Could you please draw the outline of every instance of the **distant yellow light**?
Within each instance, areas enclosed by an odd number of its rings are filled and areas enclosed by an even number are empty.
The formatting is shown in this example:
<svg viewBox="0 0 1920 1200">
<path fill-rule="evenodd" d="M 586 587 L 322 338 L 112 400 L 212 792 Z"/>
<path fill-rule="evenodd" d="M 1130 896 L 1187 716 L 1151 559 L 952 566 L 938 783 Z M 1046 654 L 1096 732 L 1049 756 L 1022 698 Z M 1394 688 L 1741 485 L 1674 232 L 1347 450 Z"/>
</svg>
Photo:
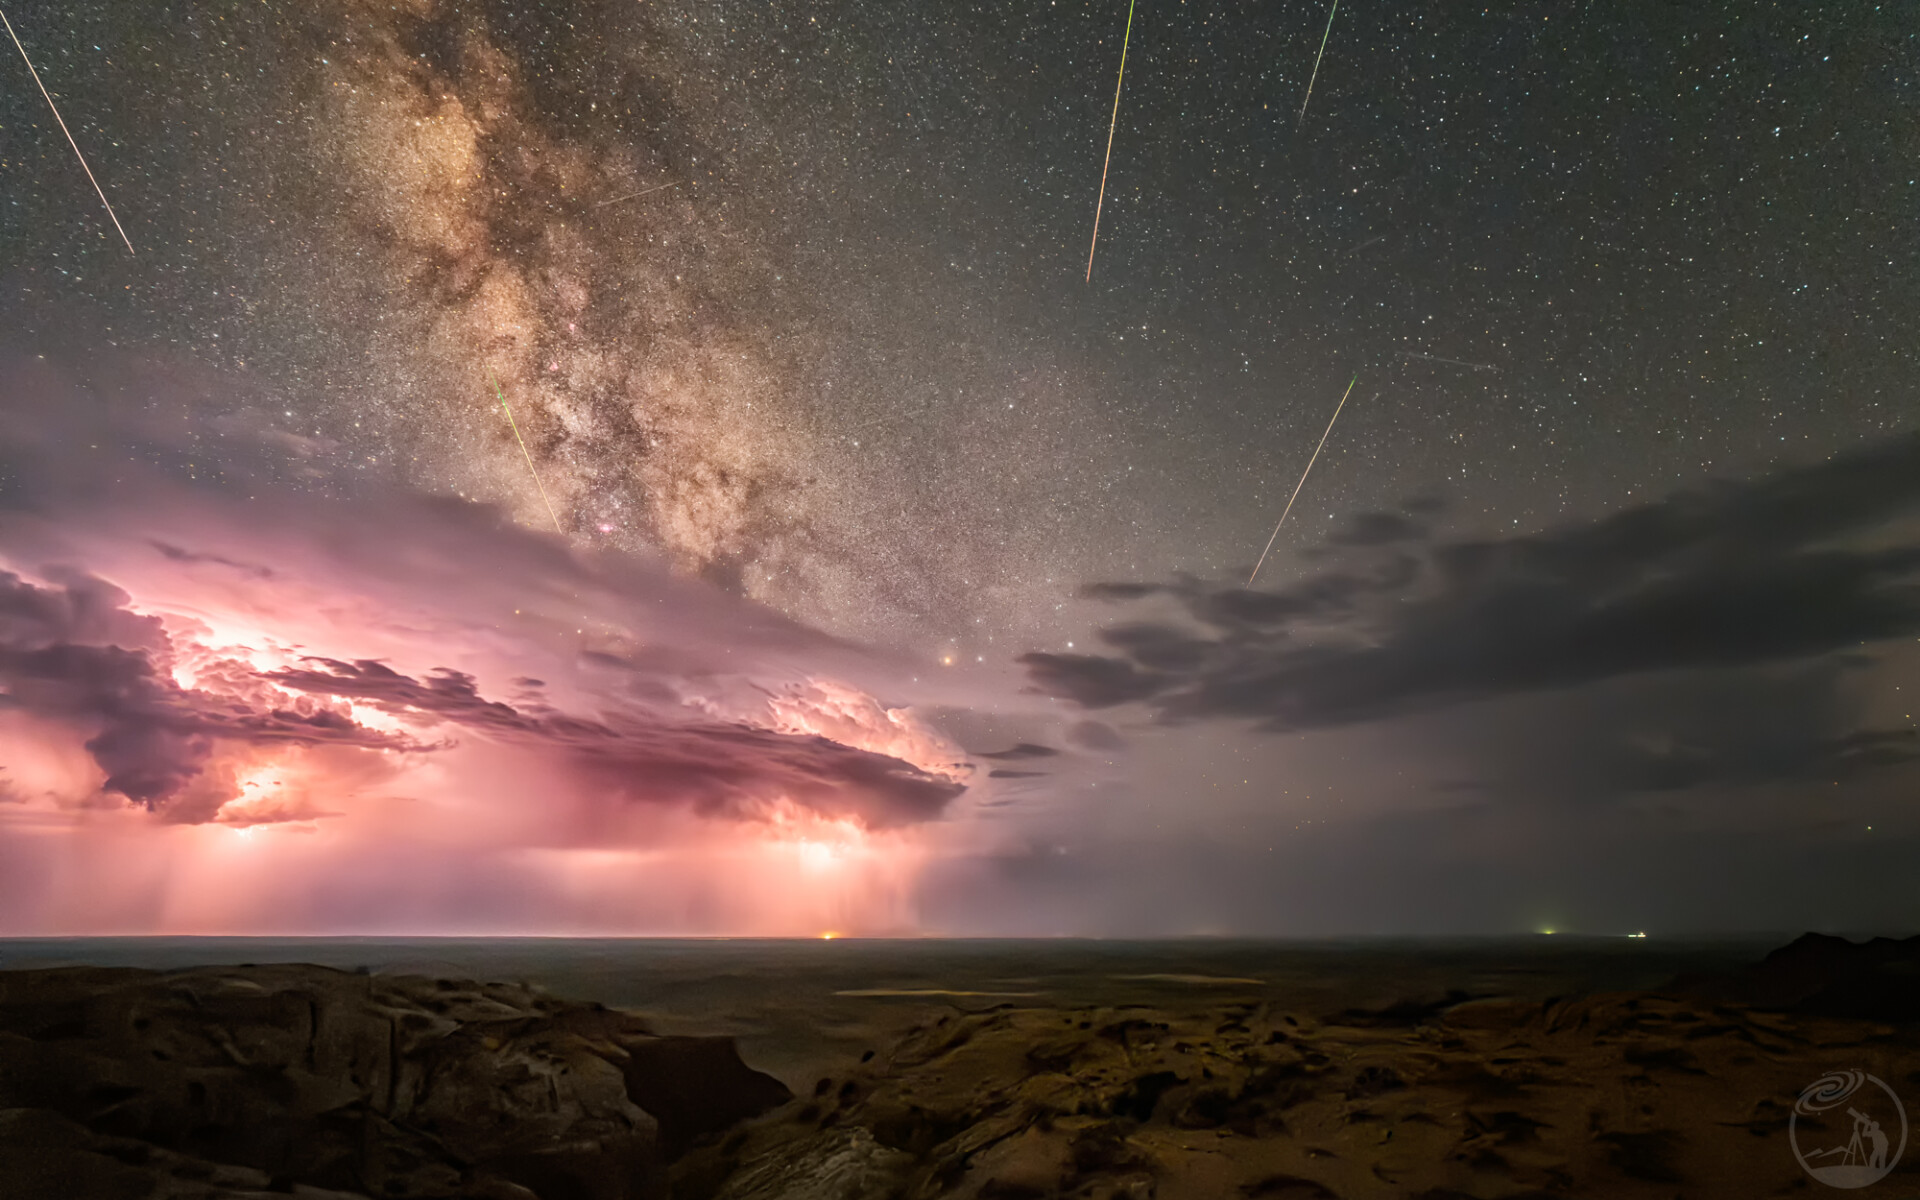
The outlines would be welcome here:
<svg viewBox="0 0 1920 1200">
<path fill-rule="evenodd" d="M 839 936 L 836 932 L 829 931 L 821 934 L 822 940 L 832 940 Z"/>
</svg>

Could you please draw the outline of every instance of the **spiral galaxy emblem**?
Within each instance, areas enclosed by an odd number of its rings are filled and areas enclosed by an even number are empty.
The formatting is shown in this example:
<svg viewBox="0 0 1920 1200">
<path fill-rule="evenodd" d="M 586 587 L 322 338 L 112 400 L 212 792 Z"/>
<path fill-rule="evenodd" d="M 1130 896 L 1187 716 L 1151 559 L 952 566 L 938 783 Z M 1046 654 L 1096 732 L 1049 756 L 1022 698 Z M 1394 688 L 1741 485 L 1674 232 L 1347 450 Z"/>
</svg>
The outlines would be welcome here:
<svg viewBox="0 0 1920 1200">
<path fill-rule="evenodd" d="M 1831 1187 L 1849 1189 L 1864 1187 L 1879 1181 L 1897 1165 L 1905 1151 L 1908 1129 L 1906 1114 L 1898 1096 L 1883 1080 L 1857 1069 L 1834 1071 L 1812 1082 L 1796 1099 L 1789 1121 L 1790 1141 L 1797 1161 L 1812 1178 Z"/>
</svg>

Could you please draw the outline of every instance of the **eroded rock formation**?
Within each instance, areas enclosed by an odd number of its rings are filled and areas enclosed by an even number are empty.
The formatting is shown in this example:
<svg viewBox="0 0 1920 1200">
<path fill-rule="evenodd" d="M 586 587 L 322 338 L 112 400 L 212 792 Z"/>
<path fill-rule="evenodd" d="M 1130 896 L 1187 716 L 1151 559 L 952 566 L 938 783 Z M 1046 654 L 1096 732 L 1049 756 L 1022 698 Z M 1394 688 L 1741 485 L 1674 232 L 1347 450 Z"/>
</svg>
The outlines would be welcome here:
<svg viewBox="0 0 1920 1200">
<path fill-rule="evenodd" d="M 787 1100 L 785 1085 L 744 1065 L 729 1039 L 656 1037 L 641 1019 L 596 1005 L 569 1004 L 520 986 L 347 973 L 320 967 L 286 965 L 159 972 L 95 969 L 0 972 L 0 1195 L 12 1200 L 280 1195 L 513 1200 L 647 1200 L 667 1196 L 667 1167 L 690 1143 Z"/>
</svg>

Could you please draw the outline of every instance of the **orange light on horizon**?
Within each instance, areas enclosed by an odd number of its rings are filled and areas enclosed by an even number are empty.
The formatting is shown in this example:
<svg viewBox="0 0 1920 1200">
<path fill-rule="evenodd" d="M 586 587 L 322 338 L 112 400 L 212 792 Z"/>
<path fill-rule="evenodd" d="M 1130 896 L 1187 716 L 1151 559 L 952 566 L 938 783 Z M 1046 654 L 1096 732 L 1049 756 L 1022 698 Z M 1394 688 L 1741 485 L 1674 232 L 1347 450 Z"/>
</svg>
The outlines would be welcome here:
<svg viewBox="0 0 1920 1200">
<path fill-rule="evenodd" d="M 835 939 L 841 935 L 832 931 L 827 932 L 823 932 L 820 936 L 822 940 L 830 941 Z"/>
</svg>

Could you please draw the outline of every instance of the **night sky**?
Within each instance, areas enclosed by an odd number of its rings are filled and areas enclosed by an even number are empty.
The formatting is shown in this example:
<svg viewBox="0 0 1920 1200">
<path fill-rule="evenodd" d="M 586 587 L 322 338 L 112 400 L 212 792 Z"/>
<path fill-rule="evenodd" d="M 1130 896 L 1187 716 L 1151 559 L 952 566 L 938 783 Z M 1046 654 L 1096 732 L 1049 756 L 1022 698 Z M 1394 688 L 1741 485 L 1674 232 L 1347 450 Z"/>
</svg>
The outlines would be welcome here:
<svg viewBox="0 0 1920 1200">
<path fill-rule="evenodd" d="M 10 413 L 0 548 L 18 603 L 206 614 L 194 572 L 242 563 L 284 579 L 300 546 L 477 537 L 466 557 L 432 568 L 372 551 L 325 577 L 363 599 L 378 582 L 463 615 L 413 641 L 354 650 L 250 626 L 252 670 L 326 702 L 357 734 L 273 725 L 265 699 L 237 732 L 176 669 L 165 735 L 209 749 L 131 792 L 96 747 L 0 817 L 0 859 L 42 865 L 74 812 L 244 828 L 207 786 L 229 745 L 432 758 L 433 722 L 560 756 L 582 796 L 609 790 L 566 755 L 604 756 L 667 780 L 655 805 L 762 838 L 769 795 L 887 838 L 884 917 L 847 898 L 842 926 L 874 932 L 1274 933 L 1914 927 L 1920 584 L 1920 252 L 1920 14 L 1907 6 L 1343 4 L 1302 117 L 1325 6 L 1141 0 L 1135 11 L 1092 281 L 1084 276 L 1127 10 L 1124 4 L 217 3 L 180 10 L 14 0 L 7 12 L 136 248 L 130 256 L 12 47 L 0 69 L 0 401 Z M 773 737 L 752 803 L 566 726 L 594 712 L 620 738 L 604 687 L 559 702 L 555 672 L 664 645 L 659 613 L 704 613 L 667 682 L 615 689 L 703 759 L 720 720 Z M 146 652 L 158 673 L 179 649 L 66 618 L 29 635 L 0 624 L 1 717 L 62 722 L 82 748 L 129 712 L 29 687 L 58 645 Z M 748 909 L 682 901 L 732 870 L 703 860 L 655 895 L 536 905 L 532 931 L 772 929 Z M 32 873 L 24 931 L 225 927 L 228 908 L 74 907 L 79 869 Z M 344 909 L 316 882 L 277 927 L 452 929 L 460 886 Z M 916 714 L 859 735 L 713 698 L 737 640 L 740 688 L 856 688 L 820 711 Z M 552 628 L 474 652 L 452 632 L 515 579 L 551 602 Z M 1243 585 L 1344 389 L 1358 380 L 1257 585 Z M 326 830 L 358 820 L 313 797 L 258 825 Z M 669 845 L 596 819 L 575 825 L 570 847 Z M 190 872 L 173 848 L 148 856 L 172 896 Z M 801 732 L 854 751 L 799 763 Z M 334 665 L 258 657 L 276 637 Z M 471 705 L 425 680 L 461 670 Z M 363 657 L 415 685 L 371 684 Z"/>
</svg>

